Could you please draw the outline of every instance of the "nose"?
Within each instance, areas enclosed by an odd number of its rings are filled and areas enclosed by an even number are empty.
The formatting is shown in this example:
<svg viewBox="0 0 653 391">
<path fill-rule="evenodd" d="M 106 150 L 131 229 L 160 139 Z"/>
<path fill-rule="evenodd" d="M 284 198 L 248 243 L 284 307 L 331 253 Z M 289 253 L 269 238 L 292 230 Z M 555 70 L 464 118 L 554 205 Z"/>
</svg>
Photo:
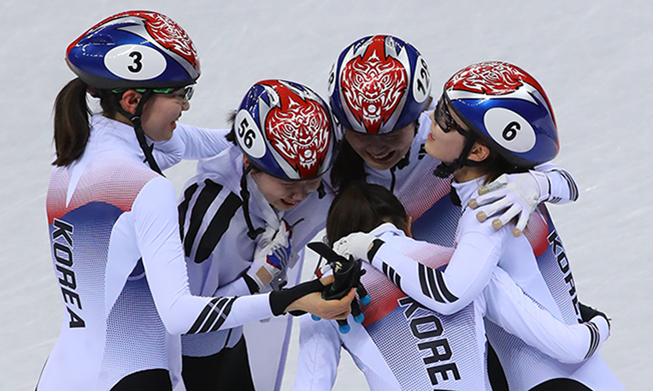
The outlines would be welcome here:
<svg viewBox="0 0 653 391">
<path fill-rule="evenodd" d="M 186 111 L 189 110 L 190 106 L 190 105 L 189 101 L 185 100 L 184 100 L 181 107 L 182 109 L 182 111 Z"/>
</svg>

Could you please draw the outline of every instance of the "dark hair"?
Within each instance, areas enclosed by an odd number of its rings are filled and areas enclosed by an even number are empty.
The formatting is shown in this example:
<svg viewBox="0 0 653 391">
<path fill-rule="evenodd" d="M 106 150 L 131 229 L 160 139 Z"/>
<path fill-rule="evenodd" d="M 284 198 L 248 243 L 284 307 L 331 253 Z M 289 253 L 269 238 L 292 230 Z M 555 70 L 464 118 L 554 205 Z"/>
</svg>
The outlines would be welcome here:
<svg viewBox="0 0 653 391">
<path fill-rule="evenodd" d="M 87 84 L 78 77 L 67 83 L 57 96 L 55 101 L 54 116 L 54 140 L 57 158 L 52 164 L 56 166 L 68 166 L 83 154 L 90 135 L 90 118 L 91 112 L 87 103 L 87 92 L 99 99 L 103 114 L 111 118 L 115 118 L 117 111 L 111 100 L 114 94 L 108 90 L 97 90 Z"/>
<path fill-rule="evenodd" d="M 484 184 L 487 184 L 493 181 L 503 174 L 509 174 L 526 172 L 533 167 L 519 167 L 510 163 L 494 148 L 491 145 L 481 138 L 477 138 L 476 142 L 480 143 L 488 148 L 490 152 L 488 157 L 484 160 L 476 165 L 482 172 L 485 177 Z"/>
<path fill-rule="evenodd" d="M 326 225 L 327 239 L 330 244 L 347 235 L 354 232 L 369 232 L 384 222 L 390 222 L 401 229 L 407 228 L 408 218 L 405 209 L 399 200 L 385 187 L 356 180 L 340 191 L 333 201 L 328 213 Z"/>
<path fill-rule="evenodd" d="M 227 140 L 237 146 L 238 145 L 235 136 L 235 122 L 237 114 L 237 110 L 233 110 L 227 114 L 227 123 L 230 128 L 230 132 L 225 136 Z"/>
<path fill-rule="evenodd" d="M 365 163 L 361 156 L 353 149 L 345 137 L 343 137 L 339 144 L 338 152 L 331 170 L 330 176 L 332 185 L 336 189 L 343 189 L 349 184 L 356 181 L 360 181 L 364 182 L 366 178 L 365 167 Z"/>
</svg>

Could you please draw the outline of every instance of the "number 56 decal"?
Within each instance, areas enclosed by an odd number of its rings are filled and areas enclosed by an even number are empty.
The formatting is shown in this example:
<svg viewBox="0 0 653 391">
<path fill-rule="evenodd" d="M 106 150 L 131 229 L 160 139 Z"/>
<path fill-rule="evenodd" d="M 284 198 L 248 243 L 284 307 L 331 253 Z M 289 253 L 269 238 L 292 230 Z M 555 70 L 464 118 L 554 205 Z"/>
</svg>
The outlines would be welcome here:
<svg viewBox="0 0 653 391">
<path fill-rule="evenodd" d="M 235 127 L 236 138 L 240 147 L 249 155 L 255 158 L 260 158 L 264 156 L 266 152 L 266 145 L 256 123 L 247 110 L 240 110 L 236 116 Z"/>
</svg>

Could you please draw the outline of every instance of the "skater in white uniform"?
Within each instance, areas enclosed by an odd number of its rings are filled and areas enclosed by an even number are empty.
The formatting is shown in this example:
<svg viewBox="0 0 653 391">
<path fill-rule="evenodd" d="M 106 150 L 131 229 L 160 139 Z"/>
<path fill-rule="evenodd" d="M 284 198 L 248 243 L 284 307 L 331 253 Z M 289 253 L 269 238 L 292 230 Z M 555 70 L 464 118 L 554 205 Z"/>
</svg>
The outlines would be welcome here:
<svg viewBox="0 0 653 391">
<path fill-rule="evenodd" d="M 61 333 L 45 365 L 37 386 L 37 390 L 171 390 L 180 380 L 180 334 L 193 334 L 225 329 L 296 310 L 315 312 L 331 317 L 342 317 L 348 313 L 351 297 L 331 303 L 321 299 L 322 283 L 317 280 L 286 290 L 244 297 L 198 297 L 190 293 L 179 230 L 176 197 L 172 184 L 160 172 L 181 158 L 210 156 L 225 148 L 221 134 L 177 124 L 177 120 L 188 107 L 193 85 L 201 73 L 194 44 L 177 24 L 162 14 L 146 11 L 130 11 L 111 16 L 84 33 L 67 48 L 66 61 L 77 77 L 63 88 L 56 99 L 54 137 L 56 150 L 47 197 L 47 212 L 54 270 L 63 299 L 63 321 Z M 92 115 L 87 103 L 88 95 L 99 98 L 102 112 Z"/>
<path fill-rule="evenodd" d="M 505 174 L 526 171 L 555 157 L 559 150 L 557 129 L 550 103 L 539 83 L 522 69 L 504 62 L 487 62 L 470 65 L 450 78 L 432 116 L 431 132 L 425 146 L 426 151 L 441 162 L 439 173 L 444 176 L 452 172 L 457 196 L 465 207 L 456 235 L 456 249 L 445 271 L 425 267 L 402 254 L 396 243 L 412 239 L 382 234 L 380 240 L 369 234 L 353 234 L 334 245 L 339 253 L 349 253 L 369 260 L 376 268 L 391 267 L 401 278 L 401 289 L 420 303 L 442 314 L 453 314 L 465 308 L 486 286 L 497 266 L 501 267 L 528 296 L 558 319 L 568 324 L 575 324 L 584 320 L 564 248 L 545 209 L 540 207 L 533 215 L 523 236 L 522 230 L 500 219 L 484 223 L 479 222 L 501 209 L 501 205 L 474 211 L 472 207 L 496 196 L 482 195 L 484 187 L 502 184 L 519 191 L 535 210 L 539 196 L 537 191 L 520 180 L 508 184 Z M 501 360 L 511 390 L 547 389 L 598 390 L 624 389 L 597 354 L 581 364 L 563 364 L 528 346 L 489 321 L 487 327 L 488 338 Z M 513 211 L 509 207 L 505 214 L 510 218 Z"/>
<path fill-rule="evenodd" d="M 343 335 L 335 321 L 314 321 L 309 317 L 301 317 L 300 352 L 294 390 L 330 390 L 335 380 L 342 346 L 350 353 L 358 366 L 364 372 L 371 390 L 429 390 L 436 389 L 491 390 L 486 371 L 486 341 L 483 317 L 486 317 L 539 350 L 560 361 L 571 363 L 581 362 L 591 356 L 609 335 L 609 324 L 606 318 L 598 315 L 588 323 L 567 326 L 539 307 L 518 288 L 503 269 L 496 268 L 486 287 L 466 308 L 452 315 L 442 315 L 423 306 L 396 287 L 402 284 L 401 277 L 389 265 L 384 265 L 382 272 L 364 263 L 365 273 L 360 280 L 374 301 L 361 307 L 365 318 L 361 326 L 351 321 L 351 330 Z M 378 185 L 356 182 L 343 189 L 333 201 L 327 222 L 327 239 L 330 244 L 352 232 L 373 230 L 376 236 L 387 235 L 410 236 L 410 220 L 400 202 L 386 189 Z M 434 269 L 446 266 L 454 249 L 417 241 L 401 241 L 401 252 Z M 374 229 L 385 222 L 392 223 Z"/>
<path fill-rule="evenodd" d="M 191 293 L 209 296 L 236 295 L 243 298 L 255 293 L 276 290 L 285 283 L 292 287 L 297 281 L 288 277 L 288 270 L 298 262 L 303 246 L 324 227 L 329 206 L 333 197 L 331 190 L 322 184 L 321 177 L 331 166 L 335 152 L 334 124 L 327 104 L 312 89 L 297 83 L 281 80 L 264 80 L 253 85 L 245 95 L 234 118 L 230 140 L 237 144 L 216 157 L 200 161 L 197 175 L 188 181 L 183 192 L 179 208 Z M 276 369 L 286 336 L 287 323 L 281 319 L 257 325 L 264 336 L 252 347 L 240 327 L 203 335 L 182 336 L 183 357 L 183 378 L 188 391 L 222 389 L 254 390 L 257 373 L 246 350 L 249 344 L 256 352 L 256 358 L 264 357 L 264 366 L 273 368 L 264 386 L 281 382 Z"/>
</svg>

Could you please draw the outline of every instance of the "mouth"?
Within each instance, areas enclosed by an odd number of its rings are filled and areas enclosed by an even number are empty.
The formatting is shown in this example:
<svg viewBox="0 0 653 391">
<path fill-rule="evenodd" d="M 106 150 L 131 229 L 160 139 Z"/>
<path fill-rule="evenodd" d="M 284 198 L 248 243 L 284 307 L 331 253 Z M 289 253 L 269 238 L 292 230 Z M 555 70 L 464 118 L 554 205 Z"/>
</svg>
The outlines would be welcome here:
<svg viewBox="0 0 653 391">
<path fill-rule="evenodd" d="M 298 203 L 298 201 L 289 201 L 284 199 L 280 199 L 281 203 L 286 207 L 291 208 L 297 205 Z"/>
<path fill-rule="evenodd" d="M 368 151 L 368 156 L 369 156 L 371 160 L 377 163 L 384 163 L 388 161 L 392 160 L 393 157 L 395 153 L 395 151 L 391 151 L 386 153 L 381 154 L 377 154 L 369 153 Z"/>
</svg>

